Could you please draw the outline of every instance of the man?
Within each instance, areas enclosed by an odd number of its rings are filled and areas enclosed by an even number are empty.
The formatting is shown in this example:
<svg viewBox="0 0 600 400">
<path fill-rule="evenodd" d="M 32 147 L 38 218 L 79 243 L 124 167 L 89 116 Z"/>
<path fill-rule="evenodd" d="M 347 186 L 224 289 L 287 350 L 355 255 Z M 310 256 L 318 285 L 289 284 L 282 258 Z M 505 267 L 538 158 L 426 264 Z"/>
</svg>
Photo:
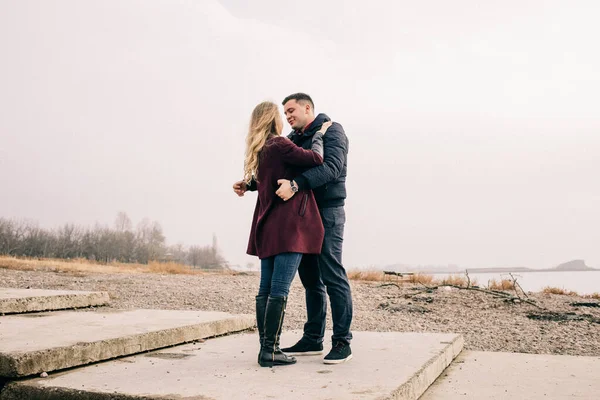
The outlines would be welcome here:
<svg viewBox="0 0 600 400">
<path fill-rule="evenodd" d="M 325 364 L 335 364 L 347 361 L 352 358 L 350 343 L 352 336 L 350 329 L 352 318 L 352 304 L 351 291 L 346 272 L 342 264 L 342 250 L 345 215 L 344 207 L 346 195 L 345 185 L 347 170 L 348 139 L 341 125 L 334 122 L 324 137 L 324 164 L 308 170 L 296 177 L 291 181 L 280 179 L 277 194 L 285 201 L 289 200 L 298 190 L 313 189 L 325 229 L 325 235 L 321 255 L 304 255 L 298 271 L 305 289 L 307 314 L 303 337 L 293 346 L 281 350 L 287 353 L 296 356 L 322 354 L 326 319 L 326 292 L 330 297 L 333 325 L 332 349 L 324 358 Z M 325 114 L 314 115 L 314 103 L 309 95 L 302 93 L 296 93 L 285 98 L 283 104 L 286 118 L 293 130 L 288 136 L 296 145 L 310 150 L 313 135 L 323 124 L 331 119 Z M 235 182 L 233 189 L 241 197 L 246 190 L 256 190 L 253 182 L 248 186 L 243 182 Z"/>
</svg>

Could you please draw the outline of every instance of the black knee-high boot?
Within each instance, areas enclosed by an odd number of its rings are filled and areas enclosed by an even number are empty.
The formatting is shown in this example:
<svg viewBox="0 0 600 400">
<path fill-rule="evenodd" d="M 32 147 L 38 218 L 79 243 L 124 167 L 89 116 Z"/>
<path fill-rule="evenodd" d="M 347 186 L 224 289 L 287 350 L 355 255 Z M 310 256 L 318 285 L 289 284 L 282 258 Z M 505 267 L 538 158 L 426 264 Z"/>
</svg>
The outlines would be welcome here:
<svg viewBox="0 0 600 400">
<path fill-rule="evenodd" d="M 259 336 L 260 350 L 258 354 L 258 362 L 260 362 L 260 355 L 262 351 L 264 338 L 264 325 L 267 303 L 268 299 L 268 295 L 263 296 L 256 296 L 256 312 L 257 328 Z"/>
<path fill-rule="evenodd" d="M 263 346 L 259 356 L 259 364 L 263 367 L 271 367 L 275 365 L 288 365 L 296 363 L 295 357 L 288 356 L 280 350 L 278 345 L 284 318 L 286 305 L 287 301 L 287 297 L 273 297 L 269 296 L 266 309 L 264 327 L 264 333 Z"/>
</svg>

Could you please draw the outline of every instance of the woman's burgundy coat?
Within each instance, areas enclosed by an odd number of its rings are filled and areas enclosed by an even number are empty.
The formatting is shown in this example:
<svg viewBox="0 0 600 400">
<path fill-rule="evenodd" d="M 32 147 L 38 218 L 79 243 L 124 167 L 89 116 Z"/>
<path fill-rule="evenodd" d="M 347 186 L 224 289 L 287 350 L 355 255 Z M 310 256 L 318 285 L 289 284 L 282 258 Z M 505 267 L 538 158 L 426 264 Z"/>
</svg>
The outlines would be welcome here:
<svg viewBox="0 0 600 400">
<path fill-rule="evenodd" d="M 304 168 L 317 166 L 323 163 L 322 157 L 314 151 L 302 149 L 285 137 L 274 136 L 269 138 L 259 156 L 258 181 L 258 196 L 251 229 L 247 253 L 263 259 L 282 253 L 293 252 L 308 254 L 319 254 L 323 243 L 324 229 L 318 208 L 313 194 L 311 190 L 298 191 L 293 197 L 286 202 L 275 194 L 279 187 L 277 179 L 292 179 Z"/>
</svg>

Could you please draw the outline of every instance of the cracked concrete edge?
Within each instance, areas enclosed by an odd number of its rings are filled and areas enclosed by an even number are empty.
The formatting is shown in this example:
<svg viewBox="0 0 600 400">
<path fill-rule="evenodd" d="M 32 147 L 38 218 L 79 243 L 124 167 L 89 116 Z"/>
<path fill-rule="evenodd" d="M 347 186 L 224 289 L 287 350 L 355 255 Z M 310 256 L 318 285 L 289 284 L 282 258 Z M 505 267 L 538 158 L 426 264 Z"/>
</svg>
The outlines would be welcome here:
<svg viewBox="0 0 600 400">
<path fill-rule="evenodd" d="M 0 354 L 0 376 L 7 378 L 20 378 L 44 372 L 50 372 L 84 365 L 96 362 L 182 344 L 196 340 L 247 330 L 255 326 L 253 315 L 233 315 L 229 318 L 145 333 L 93 342 L 81 342 L 71 346 L 61 347 L 26 353 L 18 353 Z"/>
<path fill-rule="evenodd" d="M 410 378 L 388 396 L 381 397 L 380 400 L 418 400 L 425 392 L 462 351 L 464 344 L 464 337 L 461 335 L 456 335 L 453 340 L 446 345 L 443 349 L 434 354 L 432 358 Z"/>
<path fill-rule="evenodd" d="M 177 395 L 151 396 L 130 395 L 115 393 L 111 393 L 88 391 L 84 391 L 75 389 L 57 388 L 50 388 L 38 386 L 28 386 L 25 389 L 16 382 L 12 382 L 7 385 L 4 390 L 0 390 L 0 400 L 96 400 L 216 400 L 211 397 L 202 396 L 182 397 Z"/>
<path fill-rule="evenodd" d="M 216 400 L 205 396 L 182 397 L 177 395 L 151 396 L 130 395 L 117 393 L 113 392 L 111 393 L 56 387 L 46 387 L 38 385 L 24 385 L 17 382 L 8 382 L 4 388 L 0 387 L 0 400 L 98 400 Z"/>
<path fill-rule="evenodd" d="M 108 304 L 110 300 L 108 292 L 92 292 L 84 294 L 67 294 L 44 296 L 36 296 L 21 298 L 0 299 L 0 314 L 14 314 L 45 311 L 50 311 L 77 308 L 82 308 L 94 306 L 100 306 Z"/>
<path fill-rule="evenodd" d="M 0 393 L 0 400 L 91 400 L 157 400 L 157 397 L 134 396 L 115 393 L 106 393 L 85 391 L 73 389 L 59 388 L 49 388 L 38 386 L 25 386 L 19 385 L 16 381 L 8 384 Z M 170 399 L 167 397 L 161 397 L 164 399 Z"/>
</svg>

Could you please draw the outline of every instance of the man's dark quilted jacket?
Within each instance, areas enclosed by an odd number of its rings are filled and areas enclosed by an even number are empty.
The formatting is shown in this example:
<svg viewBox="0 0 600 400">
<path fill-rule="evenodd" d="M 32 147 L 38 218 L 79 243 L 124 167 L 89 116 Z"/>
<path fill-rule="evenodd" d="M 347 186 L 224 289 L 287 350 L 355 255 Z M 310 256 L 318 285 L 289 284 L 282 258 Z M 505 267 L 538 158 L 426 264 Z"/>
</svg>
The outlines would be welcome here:
<svg viewBox="0 0 600 400">
<path fill-rule="evenodd" d="M 342 126 L 338 123 L 334 122 L 323 137 L 324 145 L 324 164 L 307 170 L 294 179 L 298 185 L 299 189 L 313 189 L 314 194 L 319 208 L 337 207 L 345 205 L 346 192 L 347 158 L 349 146 L 349 142 Z M 319 114 L 304 133 L 292 132 L 288 136 L 294 143 L 305 149 L 310 149 L 313 135 L 326 122 L 331 120 L 326 114 Z"/>
</svg>

